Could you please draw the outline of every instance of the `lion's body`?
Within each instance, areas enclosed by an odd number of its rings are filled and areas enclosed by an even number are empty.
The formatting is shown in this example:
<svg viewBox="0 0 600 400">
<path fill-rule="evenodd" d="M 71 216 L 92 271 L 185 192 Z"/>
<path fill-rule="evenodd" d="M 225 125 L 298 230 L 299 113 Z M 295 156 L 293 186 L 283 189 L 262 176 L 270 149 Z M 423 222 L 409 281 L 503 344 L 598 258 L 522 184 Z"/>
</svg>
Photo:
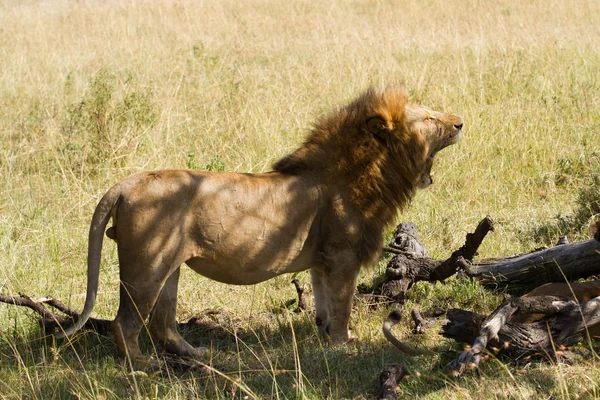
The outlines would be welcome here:
<svg viewBox="0 0 600 400">
<path fill-rule="evenodd" d="M 113 223 L 121 261 L 138 260 L 160 253 L 165 257 L 165 247 L 173 250 L 169 257 L 177 261 L 177 265 L 185 262 L 198 273 L 220 282 L 234 284 L 254 284 L 284 273 L 304 270 L 318 262 L 319 255 L 317 243 L 319 211 L 324 209 L 319 187 L 294 176 L 287 176 L 276 173 L 258 174 L 243 174 L 172 170 L 142 173 L 129 178 L 122 183 L 121 197 Z"/>
<path fill-rule="evenodd" d="M 254 284 L 284 273 L 311 269 L 317 324 L 322 334 L 328 333 L 333 341 L 348 341 L 348 321 L 357 277 L 361 266 L 373 263 L 380 254 L 384 228 L 409 201 L 417 187 L 423 187 L 431 183 L 430 170 L 436 152 L 458 140 L 462 124 L 460 118 L 416 106 L 406 106 L 406 94 L 400 90 L 376 91 L 370 90 L 349 105 L 321 120 L 303 146 L 275 164 L 273 172 L 258 174 L 219 173 L 182 170 L 170 170 L 141 173 L 128 178 L 111 188 L 99 203 L 91 223 L 88 259 L 88 292 L 83 314 L 75 326 L 65 331 L 66 336 L 81 327 L 92 311 L 97 291 L 102 237 L 110 217 L 114 225 L 105 233 L 117 242 L 120 267 L 121 291 L 119 311 L 113 325 L 116 340 L 122 354 L 136 360 L 142 357 L 137 340 L 143 322 L 150 316 L 149 329 L 155 339 L 169 351 L 184 356 L 194 357 L 200 355 L 176 331 L 175 315 L 180 265 L 185 263 L 197 272 L 218 281 L 234 284 Z"/>
</svg>

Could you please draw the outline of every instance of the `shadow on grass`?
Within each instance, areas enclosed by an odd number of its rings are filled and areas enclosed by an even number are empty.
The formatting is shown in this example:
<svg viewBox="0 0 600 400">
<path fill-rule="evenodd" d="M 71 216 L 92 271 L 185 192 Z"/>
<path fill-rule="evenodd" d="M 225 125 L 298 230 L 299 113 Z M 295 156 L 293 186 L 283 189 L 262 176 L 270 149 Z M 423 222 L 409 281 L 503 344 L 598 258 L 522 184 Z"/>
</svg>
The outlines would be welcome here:
<svg viewBox="0 0 600 400">
<path fill-rule="evenodd" d="M 0 340 L 0 376 L 5 383 L 11 381 L 20 386 L 27 380 L 30 385 L 14 391 L 14 398 L 71 398 L 75 393 L 82 398 L 166 397 L 207 398 L 243 398 L 247 395 L 258 398 L 367 398 L 376 392 L 378 375 L 387 364 L 401 363 L 414 372 L 424 363 L 422 358 L 409 358 L 390 346 L 383 338 L 375 341 L 360 340 L 352 344 L 335 346 L 322 343 L 316 331 L 312 313 L 299 314 L 291 313 L 260 315 L 259 320 L 242 322 L 226 314 L 210 315 L 195 323 L 179 325 L 182 334 L 192 345 L 210 347 L 210 353 L 204 362 L 219 372 L 206 374 L 194 369 L 183 372 L 170 369 L 156 372 L 134 373 L 117 356 L 117 350 L 112 337 L 102 336 L 90 331 L 76 333 L 70 342 L 55 342 L 52 337 L 42 337 L 40 330 L 36 328 L 22 334 L 2 336 Z M 446 387 L 443 368 L 439 367 L 425 374 L 426 385 L 418 378 L 402 384 L 402 391 L 420 396 Z M 155 350 L 147 335 L 141 334 L 140 343 L 144 354 L 154 354 Z"/>
<path fill-rule="evenodd" d="M 210 353 L 203 362 L 215 370 L 210 375 L 196 368 L 185 371 L 170 369 L 133 373 L 117 355 L 117 349 L 112 337 L 102 336 L 90 331 L 77 333 L 70 342 L 56 343 L 52 337 L 43 337 L 37 328 L 23 334 L 0 336 L 0 387 L 7 398 L 71 398 L 75 395 L 81 398 L 128 398 L 133 397 L 156 398 L 246 398 L 315 399 L 370 398 L 376 391 L 378 374 L 389 364 L 403 364 L 412 375 L 400 384 L 399 398 L 412 398 L 443 395 L 449 388 L 457 394 L 486 391 L 485 385 L 505 385 L 518 378 L 519 390 L 534 390 L 551 396 L 557 389 L 555 375 L 543 370 L 532 369 L 506 358 L 489 360 L 481 365 L 482 380 L 473 372 L 460 379 L 449 377 L 447 366 L 462 349 L 461 343 L 449 348 L 448 341 L 440 340 L 438 345 L 428 348 L 435 354 L 407 357 L 378 335 L 375 340 L 367 338 L 347 345 L 333 346 L 321 342 L 314 326 L 312 313 L 261 314 L 242 322 L 228 313 L 220 312 L 180 326 L 181 333 L 192 345 L 210 347 Z M 141 334 L 140 343 L 144 354 L 157 354 L 147 335 Z"/>
</svg>

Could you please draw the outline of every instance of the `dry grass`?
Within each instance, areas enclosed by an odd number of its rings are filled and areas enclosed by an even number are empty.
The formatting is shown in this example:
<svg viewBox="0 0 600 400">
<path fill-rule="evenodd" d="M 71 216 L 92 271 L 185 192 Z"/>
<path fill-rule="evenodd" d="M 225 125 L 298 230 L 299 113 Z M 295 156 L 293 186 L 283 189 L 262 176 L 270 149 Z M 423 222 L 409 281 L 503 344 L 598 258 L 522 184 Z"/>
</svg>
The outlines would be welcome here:
<svg viewBox="0 0 600 400">
<path fill-rule="evenodd" d="M 463 142 L 438 155 L 434 187 L 419 194 L 410 211 L 400 218 L 415 221 L 431 254 L 441 258 L 461 244 L 465 234 L 487 213 L 494 217 L 499 227 L 480 250 L 484 257 L 517 253 L 555 241 L 557 230 L 537 228 L 566 220 L 591 170 L 597 169 L 600 122 L 600 4 L 596 1 L 435 1 L 219 1 L 4 1 L 0 2 L 0 262 L 0 289 L 4 293 L 53 294 L 80 309 L 84 299 L 87 225 L 97 200 L 110 185 L 133 172 L 147 169 L 188 167 L 214 170 L 263 171 L 300 142 L 316 116 L 348 100 L 369 85 L 405 81 L 413 101 L 461 115 L 467 125 Z M 112 340 L 87 334 L 77 336 L 74 347 L 64 344 L 53 347 L 41 340 L 30 318 L 22 311 L 0 305 L 0 398 L 83 397 L 222 398 L 252 396 L 263 398 L 366 398 L 372 390 L 375 376 L 385 363 L 404 362 L 423 375 L 401 386 L 405 398 L 540 398 L 600 398 L 598 358 L 591 357 L 570 365 L 486 363 L 484 380 L 449 381 L 442 369 L 454 354 L 443 351 L 453 345 L 430 332 L 422 345 L 441 351 L 435 359 L 405 359 L 384 342 L 378 327 L 387 310 L 372 311 L 361 305 L 353 315 L 352 323 L 361 340 L 351 347 L 321 347 L 308 316 L 272 315 L 271 308 L 295 296 L 287 276 L 251 287 L 231 287 L 212 283 L 187 271 L 182 277 L 179 314 L 182 319 L 210 306 L 225 309 L 242 320 L 243 333 L 237 342 L 230 332 L 214 338 L 213 364 L 229 376 L 205 379 L 191 374 L 147 377 L 132 375 L 115 359 Z M 499 300 L 474 284 L 457 281 L 445 286 L 418 285 L 411 301 L 488 310 Z M 96 314 L 110 319 L 116 312 L 118 273 L 114 246 L 106 245 Z M 571 233 L 573 240 L 586 237 L 579 229 Z M 367 282 L 381 266 L 362 275 Z M 207 338 L 191 335 L 200 345 Z"/>
</svg>

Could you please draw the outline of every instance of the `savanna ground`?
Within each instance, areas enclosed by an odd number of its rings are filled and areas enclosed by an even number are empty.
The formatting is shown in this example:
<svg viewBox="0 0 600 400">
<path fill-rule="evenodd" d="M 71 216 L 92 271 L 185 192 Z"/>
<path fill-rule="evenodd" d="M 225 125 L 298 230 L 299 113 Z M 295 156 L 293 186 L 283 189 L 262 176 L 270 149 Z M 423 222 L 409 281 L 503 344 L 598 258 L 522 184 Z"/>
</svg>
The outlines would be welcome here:
<svg viewBox="0 0 600 400">
<path fill-rule="evenodd" d="M 404 81 L 414 102 L 463 116 L 466 125 L 462 142 L 438 154 L 433 187 L 418 194 L 412 207 L 398 218 L 415 222 L 430 253 L 439 259 L 448 256 L 487 213 L 495 219 L 497 228 L 480 249 L 481 257 L 504 256 L 554 243 L 560 233 L 568 233 L 572 241 L 589 238 L 585 226 L 598 210 L 590 206 L 599 193 L 600 73 L 600 3 L 596 1 L 437 1 L 433 0 L 381 1 L 76 1 L 1 0 L 0 11 L 0 291 L 5 294 L 53 295 L 81 311 L 85 295 L 87 231 L 93 209 L 106 188 L 137 171 L 162 168 L 186 168 L 260 172 L 300 143 L 314 118 L 348 101 L 368 86 Z M 600 358 L 592 352 L 571 365 L 492 359 L 482 366 L 483 378 L 449 379 L 445 366 L 463 346 L 437 336 L 439 326 L 414 339 L 406 322 L 394 332 L 438 354 L 408 359 L 390 346 L 379 331 L 388 309 L 357 304 L 350 323 L 359 340 L 347 346 L 329 346 L 318 341 L 310 312 L 298 315 L 281 310 L 281 305 L 296 296 L 288 275 L 255 286 L 237 287 L 216 284 L 184 269 L 181 281 L 178 314 L 181 321 L 207 308 L 221 309 L 239 322 L 212 333 L 185 332 L 192 343 L 213 348 L 207 361 L 217 372 L 207 378 L 195 373 L 133 374 L 117 357 L 113 338 L 78 332 L 70 344 L 42 338 L 30 311 L 0 305 L 0 398 L 332 398 L 368 398 L 373 392 L 377 375 L 386 364 L 402 363 L 421 375 L 400 385 L 402 398 L 600 398 Z M 436 305 L 490 312 L 502 299 L 471 281 L 453 279 L 445 285 L 418 284 L 410 293 L 406 311 L 418 303 L 423 310 Z M 118 268 L 114 243 L 105 244 L 96 317 L 114 318 L 118 299 Z M 384 259 L 377 267 L 363 271 L 361 282 L 368 282 L 385 268 Z M 145 352 L 152 353 L 152 344 L 145 340 Z M 307 272 L 297 276 L 308 283 Z"/>
</svg>

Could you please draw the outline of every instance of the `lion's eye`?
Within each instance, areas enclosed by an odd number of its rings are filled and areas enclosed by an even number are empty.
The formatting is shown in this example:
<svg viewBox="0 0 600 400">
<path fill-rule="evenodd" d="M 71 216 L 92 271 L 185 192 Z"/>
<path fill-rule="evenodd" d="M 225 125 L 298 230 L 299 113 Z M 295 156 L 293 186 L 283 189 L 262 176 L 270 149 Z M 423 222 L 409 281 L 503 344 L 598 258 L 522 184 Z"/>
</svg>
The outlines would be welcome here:
<svg viewBox="0 0 600 400">
<path fill-rule="evenodd" d="M 426 118 L 428 119 L 426 120 L 433 121 L 437 120 L 436 117 L 430 115 Z"/>
</svg>

